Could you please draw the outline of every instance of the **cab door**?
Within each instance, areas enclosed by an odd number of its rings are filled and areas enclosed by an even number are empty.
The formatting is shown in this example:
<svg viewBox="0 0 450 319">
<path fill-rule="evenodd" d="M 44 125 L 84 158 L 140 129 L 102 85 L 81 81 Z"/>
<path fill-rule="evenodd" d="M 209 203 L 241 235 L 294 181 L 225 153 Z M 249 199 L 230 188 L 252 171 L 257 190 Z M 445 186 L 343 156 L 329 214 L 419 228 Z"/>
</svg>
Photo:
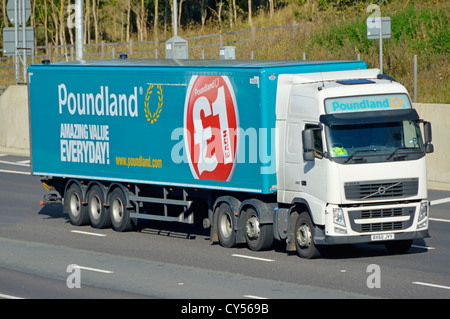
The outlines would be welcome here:
<svg viewBox="0 0 450 319">
<path fill-rule="evenodd" d="M 286 132 L 285 161 L 285 189 L 288 191 L 302 191 L 301 187 L 302 173 L 304 164 L 301 137 L 301 133 L 303 129 L 303 125 L 299 119 L 289 119 L 287 122 Z"/>
</svg>

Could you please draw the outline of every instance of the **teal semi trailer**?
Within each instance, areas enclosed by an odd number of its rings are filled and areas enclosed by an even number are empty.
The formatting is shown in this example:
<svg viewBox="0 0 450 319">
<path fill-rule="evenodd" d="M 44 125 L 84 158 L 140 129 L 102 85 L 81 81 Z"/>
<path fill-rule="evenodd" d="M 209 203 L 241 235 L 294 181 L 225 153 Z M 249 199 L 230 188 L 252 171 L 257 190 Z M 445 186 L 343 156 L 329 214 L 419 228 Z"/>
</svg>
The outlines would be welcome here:
<svg viewBox="0 0 450 319">
<path fill-rule="evenodd" d="M 45 188 L 59 192 L 46 196 L 44 203 L 63 202 L 64 209 L 73 225 L 91 224 L 95 228 L 113 227 L 117 231 L 131 230 L 138 218 L 189 223 L 200 222 L 211 229 L 211 239 L 227 247 L 246 242 L 252 250 L 269 249 L 274 239 L 286 240 L 288 249 L 298 251 L 301 257 L 318 257 L 321 245 L 351 242 L 389 241 L 389 247 L 405 247 L 414 238 L 427 236 L 427 209 L 424 154 L 431 149 L 431 132 L 427 122 L 425 143 L 418 128 L 419 119 L 403 86 L 367 68 L 363 61 L 338 61 L 316 62 L 269 61 L 148 60 L 118 59 L 33 65 L 29 67 L 29 89 L 32 174 L 42 176 Z M 361 207 L 366 204 L 376 205 L 379 210 L 393 211 L 398 206 L 400 216 L 382 214 L 378 223 L 374 215 L 364 221 L 347 207 Z M 394 163 L 399 167 L 387 167 L 387 171 L 405 170 L 397 177 L 385 173 L 378 176 L 362 173 L 365 168 L 374 173 Z M 380 138 L 368 139 L 371 133 L 393 141 L 392 147 L 386 149 Z M 401 223 L 395 228 L 370 226 L 369 232 L 362 225 Z M 367 127 L 368 132 L 345 132 L 352 125 Z M 367 195 L 363 193 L 367 183 L 372 185 Z M 339 174 L 344 172 L 353 178 L 348 180 Z M 366 148 L 379 144 L 380 150 Z M 375 191 L 388 197 L 368 194 Z M 390 193 L 401 188 L 401 195 Z M 360 142 L 351 143 L 350 137 Z"/>
</svg>

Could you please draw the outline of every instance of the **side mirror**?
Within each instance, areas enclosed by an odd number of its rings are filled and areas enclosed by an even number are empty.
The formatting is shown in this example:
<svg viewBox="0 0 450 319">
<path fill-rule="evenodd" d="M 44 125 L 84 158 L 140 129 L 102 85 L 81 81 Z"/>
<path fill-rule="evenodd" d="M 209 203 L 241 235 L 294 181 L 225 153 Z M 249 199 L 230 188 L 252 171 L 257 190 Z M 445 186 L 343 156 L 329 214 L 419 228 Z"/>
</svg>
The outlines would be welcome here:
<svg viewBox="0 0 450 319">
<path fill-rule="evenodd" d="M 427 144 L 431 142 L 432 140 L 432 132 L 431 123 L 429 122 L 424 122 L 424 135 L 425 143 Z"/>
<path fill-rule="evenodd" d="M 434 148 L 433 144 L 429 143 L 430 144 L 425 144 L 425 153 L 432 153 L 434 152 Z"/>
<path fill-rule="evenodd" d="M 314 155 L 314 131 L 311 129 L 307 129 L 303 131 L 302 130 L 302 135 L 303 153 L 303 157 L 304 161 L 314 161 L 315 156 Z"/>
<path fill-rule="evenodd" d="M 432 139 L 432 132 L 431 123 L 429 122 L 424 122 L 424 130 L 425 148 L 425 152 L 427 153 L 431 153 L 434 151 L 434 147 L 431 143 Z"/>
</svg>

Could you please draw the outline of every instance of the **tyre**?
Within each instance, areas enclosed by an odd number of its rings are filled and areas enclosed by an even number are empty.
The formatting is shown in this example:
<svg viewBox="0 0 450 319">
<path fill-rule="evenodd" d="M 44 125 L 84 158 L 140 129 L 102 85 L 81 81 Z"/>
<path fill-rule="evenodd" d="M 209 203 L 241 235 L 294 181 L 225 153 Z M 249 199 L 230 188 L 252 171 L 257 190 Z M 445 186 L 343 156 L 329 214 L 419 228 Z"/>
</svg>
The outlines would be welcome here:
<svg viewBox="0 0 450 319">
<path fill-rule="evenodd" d="M 87 194 L 88 210 L 90 222 L 92 227 L 97 229 L 106 228 L 111 226 L 111 220 L 109 215 L 104 205 L 105 201 L 103 193 L 98 185 L 93 185 Z"/>
<path fill-rule="evenodd" d="M 120 232 L 124 232 L 132 230 L 133 226 L 132 221 L 130 217 L 130 210 L 126 206 L 127 202 L 127 198 L 123 191 L 119 188 L 115 188 L 109 197 L 109 214 L 111 221 L 113 229 Z"/>
<path fill-rule="evenodd" d="M 82 200 L 83 196 L 82 191 L 76 183 L 72 183 L 66 191 L 64 197 L 64 208 L 63 206 L 64 213 L 68 213 L 71 224 L 77 226 L 87 225 L 89 222 L 89 215 L 86 206 L 82 205 Z"/>
<path fill-rule="evenodd" d="M 295 239 L 296 249 L 300 257 L 308 259 L 311 259 L 320 257 L 320 252 L 318 248 L 314 243 L 314 226 L 308 212 L 302 212 L 298 217 L 296 221 L 295 228 Z"/>
<path fill-rule="evenodd" d="M 223 202 L 219 207 L 217 212 L 218 216 L 217 221 L 217 228 L 219 240 L 222 246 L 229 248 L 233 247 L 236 243 L 236 232 L 234 229 L 234 220 L 233 213 L 229 205 Z"/>
<path fill-rule="evenodd" d="M 398 241 L 393 241 L 387 242 L 386 241 L 385 246 L 390 253 L 397 254 L 401 254 L 405 253 L 411 248 L 413 240 L 400 240 Z"/>
<path fill-rule="evenodd" d="M 273 240 L 273 224 L 260 224 L 258 216 L 256 212 L 252 207 L 246 211 L 246 239 L 248 247 L 252 250 L 257 251 L 266 250 L 272 247 Z"/>
</svg>

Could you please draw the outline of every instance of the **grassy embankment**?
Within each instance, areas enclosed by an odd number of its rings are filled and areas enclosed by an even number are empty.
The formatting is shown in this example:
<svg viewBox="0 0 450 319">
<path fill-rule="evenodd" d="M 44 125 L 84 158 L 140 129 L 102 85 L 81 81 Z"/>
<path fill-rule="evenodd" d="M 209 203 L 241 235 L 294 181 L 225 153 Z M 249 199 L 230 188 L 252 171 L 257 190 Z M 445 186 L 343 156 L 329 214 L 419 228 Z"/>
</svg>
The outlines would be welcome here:
<svg viewBox="0 0 450 319">
<path fill-rule="evenodd" d="M 307 60 L 355 60 L 358 53 L 361 59 L 367 62 L 369 68 L 379 68 L 379 40 L 368 40 L 366 34 L 366 20 L 371 13 L 366 13 L 367 3 L 360 3 L 356 6 L 339 9 L 332 7 L 323 8 L 318 5 L 319 1 L 306 1 L 301 5 L 292 4 L 276 11 L 274 17 L 270 19 L 267 12 L 262 12 L 252 20 L 256 29 L 279 25 L 288 25 L 295 21 L 299 24 L 295 31 L 288 29 L 279 29 L 272 32 L 259 32 L 257 38 L 276 34 L 275 38 L 255 42 L 233 43 L 233 40 L 239 40 L 238 36 L 224 36 L 225 45 L 235 45 L 237 59 L 248 59 L 252 50 L 256 59 L 301 60 L 304 52 Z M 450 103 L 450 1 L 392 1 L 388 4 L 380 6 L 382 16 L 391 17 L 392 38 L 383 40 L 384 63 L 383 68 L 385 73 L 404 83 L 412 96 L 413 92 L 413 57 L 417 54 L 418 64 L 418 86 L 417 101 L 424 103 Z M 200 34 L 198 28 L 192 27 L 182 31 L 184 38 Z M 238 23 L 237 29 L 250 29 L 245 19 Z M 210 25 L 203 33 L 216 33 L 218 28 Z M 217 48 L 213 48 L 206 56 L 216 56 Z M 222 32 L 232 31 L 223 27 Z M 249 39 L 249 34 L 240 36 Z M 191 55 L 198 58 L 198 52 Z"/>
<path fill-rule="evenodd" d="M 304 52 L 307 60 L 355 60 L 358 53 L 362 60 L 366 61 L 370 68 L 379 67 L 378 40 L 368 40 L 366 36 L 366 20 L 371 13 L 365 12 L 369 2 L 362 1 L 355 6 L 339 8 L 322 4 L 330 1 L 320 1 L 304 0 L 297 3 L 291 3 L 282 8 L 278 8 L 271 19 L 266 11 L 260 11 L 253 19 L 253 26 L 259 29 L 281 25 L 290 25 L 295 21 L 298 25 L 295 29 L 287 28 L 257 32 L 256 38 L 273 37 L 269 39 L 243 42 L 234 41 L 251 38 L 250 33 L 227 35 L 225 32 L 250 29 L 247 21 L 243 16 L 233 28 L 226 27 L 226 21 L 219 27 L 215 21 L 209 21 L 202 30 L 198 25 L 180 26 L 179 35 L 184 38 L 223 32 L 224 45 L 236 45 L 236 59 L 249 59 L 252 51 L 255 59 L 301 60 Z M 449 26 L 450 16 L 450 2 L 446 0 L 434 0 L 424 1 L 412 0 L 404 1 L 393 0 L 380 6 L 381 16 L 391 17 L 392 37 L 383 41 L 384 61 L 384 73 L 392 76 L 405 84 L 411 95 L 413 94 L 413 56 L 418 55 L 418 88 L 417 101 L 425 103 L 450 103 L 450 30 Z M 189 42 L 189 58 L 201 58 L 201 50 L 206 58 L 218 58 L 218 46 L 213 46 L 195 49 L 193 47 L 204 44 L 218 42 L 217 37 L 212 39 L 193 40 Z M 164 57 L 164 42 L 158 46 L 159 58 Z M 136 57 L 146 57 L 141 54 L 136 54 Z M 148 57 L 154 57 L 153 53 L 148 53 Z M 116 52 L 121 51 L 117 47 Z"/>
</svg>

